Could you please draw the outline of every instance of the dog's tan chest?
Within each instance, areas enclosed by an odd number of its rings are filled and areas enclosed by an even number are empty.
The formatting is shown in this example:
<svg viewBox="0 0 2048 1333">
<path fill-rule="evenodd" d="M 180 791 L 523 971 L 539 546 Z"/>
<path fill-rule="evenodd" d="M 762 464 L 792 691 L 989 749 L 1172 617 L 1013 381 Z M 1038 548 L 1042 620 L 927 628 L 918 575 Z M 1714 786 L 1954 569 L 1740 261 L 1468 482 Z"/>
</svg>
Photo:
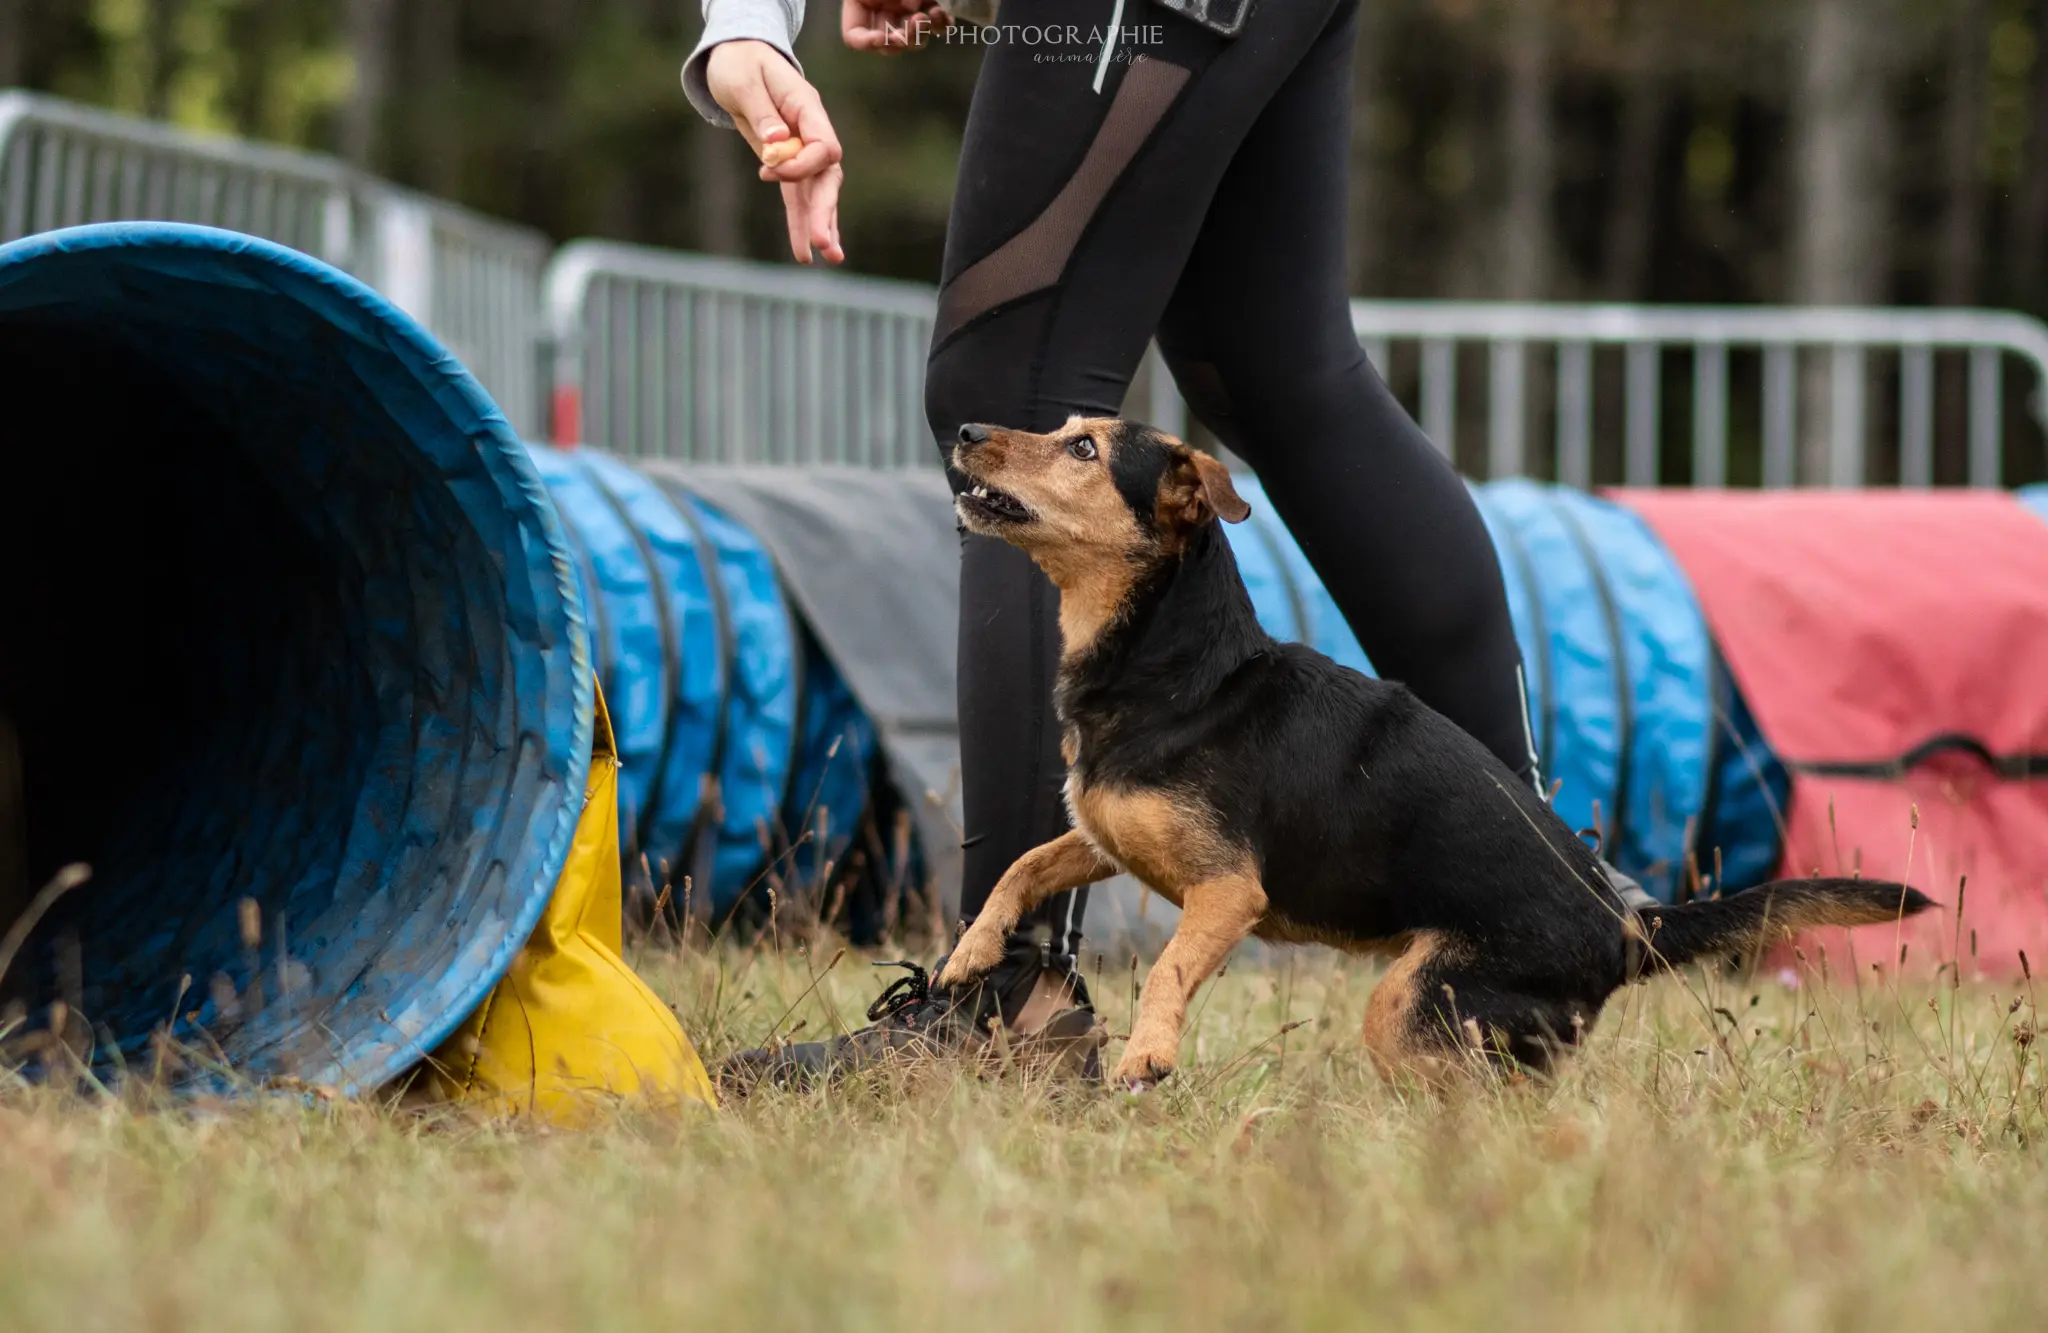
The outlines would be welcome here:
<svg viewBox="0 0 2048 1333">
<path fill-rule="evenodd" d="M 1213 815 L 1201 801 L 1181 793 L 1157 789 L 1124 789 L 1087 783 L 1071 770 L 1066 785 L 1067 804 L 1074 825 L 1102 855 L 1178 906 L 1183 887 L 1242 871 L 1251 860 L 1248 849 L 1233 846 L 1219 834 Z"/>
</svg>

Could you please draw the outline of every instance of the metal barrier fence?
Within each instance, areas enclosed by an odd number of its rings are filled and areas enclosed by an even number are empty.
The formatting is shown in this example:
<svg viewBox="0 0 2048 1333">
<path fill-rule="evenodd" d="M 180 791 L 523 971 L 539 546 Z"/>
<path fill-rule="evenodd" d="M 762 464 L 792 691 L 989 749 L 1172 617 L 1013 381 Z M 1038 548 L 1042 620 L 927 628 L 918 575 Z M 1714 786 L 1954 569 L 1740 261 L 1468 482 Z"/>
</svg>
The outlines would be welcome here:
<svg viewBox="0 0 2048 1333">
<path fill-rule="evenodd" d="M 426 325 L 488 388 L 515 428 L 528 438 L 537 438 L 545 423 L 543 284 L 553 245 L 543 233 L 504 223 L 381 183 L 366 189 L 376 230 L 377 269 L 371 280 L 391 300 Z"/>
<path fill-rule="evenodd" d="M 346 166 L 334 160 L 264 145 L 213 141 L 159 125 L 28 93 L 0 92 L 0 242 L 71 225 L 118 220 L 165 220 L 216 226 L 258 235 L 309 253 L 354 273 L 363 267 L 353 178 Z"/>
<path fill-rule="evenodd" d="M 1492 477 L 1538 473 L 1582 487 L 1595 483 L 1725 485 L 1733 480 L 1731 437 L 1748 436 L 1760 485 L 1930 485 L 1936 478 L 1938 356 L 1958 353 L 1965 371 L 1959 425 L 1967 482 L 1992 487 L 2009 479 L 2008 454 L 2027 457 L 2029 473 L 2042 469 L 2039 414 L 2048 377 L 2048 325 L 2007 312 L 1932 309 L 1687 307 L 1429 302 L 1356 302 L 1353 323 L 1370 357 L 1392 383 L 1407 388 L 1411 378 L 1395 351 L 1406 342 L 1417 347 L 1412 379 L 1423 429 L 1449 453 L 1459 442 L 1459 350 L 1477 344 L 1486 357 L 1484 462 L 1468 469 Z M 1596 351 L 1618 348 L 1620 365 L 1620 468 L 1596 468 Z M 2004 389 L 2008 357 L 2027 369 L 2034 422 L 2010 411 Z M 1690 432 L 1667 430 L 1663 419 L 1673 372 L 1691 413 Z M 1546 468 L 1531 432 L 1547 415 L 1555 425 Z M 1547 387 L 1529 371 L 1546 352 L 1555 375 Z M 1689 460 L 1689 468 L 1671 467 L 1674 452 Z"/>
<path fill-rule="evenodd" d="M 1961 431 L 1965 476 L 1943 478 L 1991 486 L 2009 480 L 2008 453 L 2033 459 L 2025 473 L 2047 470 L 2038 423 L 2016 409 L 2040 404 L 2048 370 L 2048 325 L 2006 312 L 1908 309 L 1746 308 L 1355 301 L 1352 318 L 1370 358 L 1405 395 L 1429 436 L 1456 457 L 1462 405 L 1484 414 L 1484 446 L 1459 459 L 1474 476 L 1542 475 L 1584 487 L 1594 484 L 1929 485 L 1936 479 L 1938 424 Z M 556 354 L 554 437 L 637 455 L 775 463 L 826 461 L 893 467 L 929 463 L 919 384 L 935 295 L 928 287 L 599 243 L 569 245 L 549 272 L 549 299 Z M 1141 370 L 1129 407 L 1171 430 L 1186 429 L 1188 414 L 1154 355 Z M 1953 405 L 1938 393 L 1940 357 L 1955 353 L 1964 386 Z M 2022 368 L 2034 392 L 2017 402 L 2005 391 L 2008 358 Z M 1619 362 L 1615 394 L 1595 394 L 1604 348 Z M 1484 354 L 1485 375 L 1459 382 L 1465 352 Z M 1666 421 L 1666 399 L 1681 397 L 1692 422 Z"/>
<path fill-rule="evenodd" d="M 0 242 L 61 227 L 104 221 L 161 220 L 216 226 L 262 236 L 324 259 L 374 285 L 443 339 L 491 391 L 517 429 L 531 433 L 542 424 L 540 290 L 550 246 L 545 236 L 390 186 L 327 157 L 244 141 L 204 136 L 35 94 L 0 91 Z"/>
<path fill-rule="evenodd" d="M 367 177 L 332 158 L 181 131 L 28 93 L 0 92 L 0 240 L 83 222 L 125 219 L 185 220 L 255 233 L 319 256 L 367 280 L 437 333 L 479 376 L 521 431 L 586 442 L 627 454 L 726 461 L 922 466 L 934 458 L 923 419 L 921 380 L 935 297 L 930 287 L 596 242 L 575 242 L 550 258 L 545 237 Z M 1354 324 L 1369 354 L 1443 449 L 1478 477 L 1535 474 L 1573 483 L 1927 485 L 1937 479 L 1991 485 L 2048 477 L 2041 414 L 2048 380 L 2048 325 L 2006 312 L 1914 309 L 1742 308 L 1373 301 L 1353 303 Z M 1141 372 L 1130 407 L 1171 428 L 1186 428 L 1188 414 L 1154 355 Z M 2006 392 L 2017 369 L 2029 391 Z"/>
<path fill-rule="evenodd" d="M 548 299 L 555 354 L 554 440 L 590 444 L 627 454 L 699 461 L 850 464 L 886 468 L 925 465 L 935 460 L 922 405 L 923 368 L 935 307 L 933 290 L 925 285 L 735 261 L 601 242 L 575 242 L 560 251 L 548 274 Z"/>
</svg>

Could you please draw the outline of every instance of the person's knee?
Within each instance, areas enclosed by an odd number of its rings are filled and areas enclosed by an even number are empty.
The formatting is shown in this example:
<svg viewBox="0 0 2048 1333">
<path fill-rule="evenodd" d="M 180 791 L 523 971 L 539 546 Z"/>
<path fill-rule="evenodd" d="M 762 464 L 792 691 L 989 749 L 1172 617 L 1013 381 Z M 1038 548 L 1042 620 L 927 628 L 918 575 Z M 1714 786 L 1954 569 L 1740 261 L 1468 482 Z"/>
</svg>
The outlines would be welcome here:
<svg viewBox="0 0 2048 1333">
<path fill-rule="evenodd" d="M 1162 348 L 1170 371 L 1194 418 L 1256 469 L 1263 459 L 1306 432 L 1327 433 L 1354 415 L 1366 386 L 1360 377 L 1371 373 L 1360 350 L 1353 358 L 1333 355 L 1274 355 L 1274 349 L 1254 350 L 1231 345 L 1200 352 Z"/>
<path fill-rule="evenodd" d="M 1241 452 L 1241 435 L 1229 387 L 1215 361 L 1202 354 L 1173 350 L 1162 345 L 1161 352 L 1178 391 L 1193 418 L 1231 449 Z"/>
<path fill-rule="evenodd" d="M 924 410 L 931 435 L 942 457 L 949 459 L 960 426 L 969 419 L 964 401 L 968 387 L 955 359 L 941 354 L 928 359 L 924 383 Z"/>
<path fill-rule="evenodd" d="M 942 456 L 949 458 L 963 425 L 976 422 L 1025 429 L 1036 428 L 1029 422 L 1017 419 L 1024 394 L 1024 377 L 999 346 L 989 346 L 986 340 L 969 335 L 940 348 L 928 358 L 924 383 L 924 408 L 931 435 Z"/>
</svg>

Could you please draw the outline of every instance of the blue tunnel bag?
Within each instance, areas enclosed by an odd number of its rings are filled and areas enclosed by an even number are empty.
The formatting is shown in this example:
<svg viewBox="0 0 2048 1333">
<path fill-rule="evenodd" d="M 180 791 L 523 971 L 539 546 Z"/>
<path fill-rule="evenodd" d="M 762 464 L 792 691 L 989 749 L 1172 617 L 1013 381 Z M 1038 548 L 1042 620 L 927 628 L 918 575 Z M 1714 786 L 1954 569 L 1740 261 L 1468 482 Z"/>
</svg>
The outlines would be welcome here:
<svg viewBox="0 0 2048 1333">
<path fill-rule="evenodd" d="M 620 829 L 626 876 L 643 897 L 702 895 L 698 906 L 723 914 L 766 881 L 817 883 L 843 858 L 870 801 L 869 778 L 877 743 L 874 728 L 793 606 L 773 557 L 755 532 L 689 488 L 687 473 L 650 475 L 604 453 L 533 446 L 530 453 L 562 515 L 591 614 L 592 654 L 615 722 L 622 765 Z"/>
</svg>

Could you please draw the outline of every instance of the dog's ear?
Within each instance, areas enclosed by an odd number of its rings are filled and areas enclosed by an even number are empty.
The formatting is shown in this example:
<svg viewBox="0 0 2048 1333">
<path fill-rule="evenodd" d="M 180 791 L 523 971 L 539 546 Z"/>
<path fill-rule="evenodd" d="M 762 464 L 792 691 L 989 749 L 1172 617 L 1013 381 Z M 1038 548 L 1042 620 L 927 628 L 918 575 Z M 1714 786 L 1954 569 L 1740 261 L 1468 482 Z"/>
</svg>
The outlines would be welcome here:
<svg viewBox="0 0 2048 1333">
<path fill-rule="evenodd" d="M 1188 448 L 1187 455 L 1196 475 L 1199 490 L 1209 509 L 1225 522 L 1236 523 L 1245 521 L 1251 514 L 1250 506 L 1236 493 L 1228 468 L 1212 456 L 1198 449 Z"/>
</svg>

